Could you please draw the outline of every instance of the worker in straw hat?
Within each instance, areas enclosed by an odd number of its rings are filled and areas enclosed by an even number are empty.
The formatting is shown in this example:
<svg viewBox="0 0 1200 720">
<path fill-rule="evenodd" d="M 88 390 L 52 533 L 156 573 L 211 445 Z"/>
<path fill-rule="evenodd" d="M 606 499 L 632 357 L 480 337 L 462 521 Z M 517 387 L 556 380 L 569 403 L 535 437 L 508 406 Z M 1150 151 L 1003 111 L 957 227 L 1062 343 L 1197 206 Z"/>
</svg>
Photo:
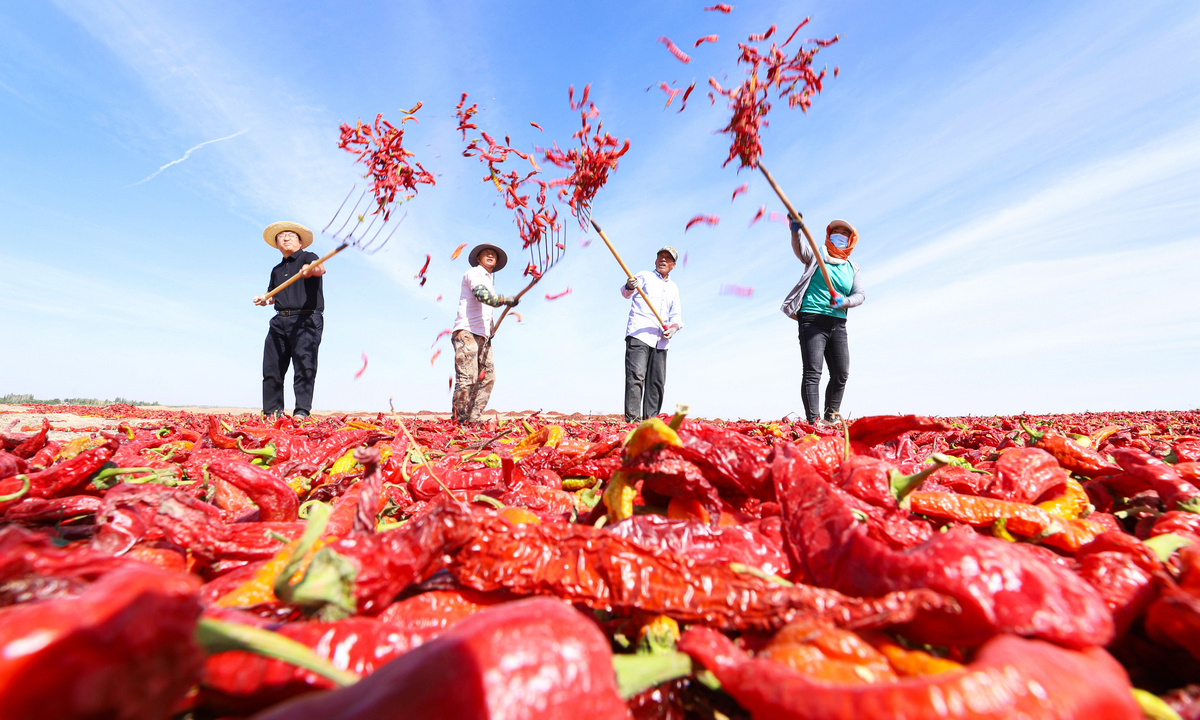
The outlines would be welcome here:
<svg viewBox="0 0 1200 720">
<path fill-rule="evenodd" d="M 654 271 L 642 271 L 630 277 L 621 289 L 622 297 L 632 300 L 626 330 L 624 415 L 627 422 L 635 422 L 659 414 L 662 404 L 666 370 L 666 357 L 671 337 L 683 327 L 679 287 L 668 277 L 678 261 L 678 253 L 673 247 L 665 246 L 657 251 Z M 638 290 L 639 286 L 657 311 L 658 318 Z M 662 317 L 666 328 L 659 324 L 658 317 Z"/>
<path fill-rule="evenodd" d="M 494 273 L 504 268 L 507 262 L 507 256 L 504 250 L 490 243 L 481 243 L 473 248 L 468 255 L 470 267 L 463 275 L 457 314 L 451 337 L 455 353 L 455 382 L 452 401 L 454 419 L 462 424 L 480 422 L 495 382 L 494 355 L 491 351 L 492 309 L 501 306 L 515 307 L 518 303 L 517 298 L 500 295 L 493 289 Z"/>
<path fill-rule="evenodd" d="M 264 348 L 263 369 L 263 414 L 268 415 L 282 414 L 284 410 L 284 378 L 290 364 L 294 363 L 293 386 L 295 398 L 293 418 L 307 418 L 311 411 L 319 349 L 323 328 L 323 301 L 322 278 L 326 271 L 323 264 L 312 265 L 320 257 L 304 250 L 313 242 L 313 232 L 299 223 L 284 221 L 273 223 L 265 228 L 262 239 L 282 254 L 282 260 L 272 269 L 267 292 L 254 298 L 253 303 L 260 306 L 273 305 L 276 311 L 270 322 Z M 266 295 L 296 274 L 305 279 L 293 283 L 271 298 Z"/>
<path fill-rule="evenodd" d="M 849 353 L 846 329 L 847 310 L 862 304 L 865 298 L 858 266 L 848 258 L 858 242 L 858 231 L 845 220 L 833 220 L 827 227 L 825 245 L 819 248 L 826 265 L 833 288 L 833 294 L 822 277 L 817 277 L 818 263 L 809 244 L 800 239 L 800 222 L 791 221 L 791 241 L 793 252 L 804 264 L 803 277 L 788 295 L 780 310 L 797 321 L 803 362 L 801 391 L 806 420 L 809 424 L 831 423 L 840 418 L 840 407 L 849 372 Z M 830 378 L 826 389 L 823 413 L 819 401 L 819 388 L 824 364 L 828 364 Z"/>
</svg>

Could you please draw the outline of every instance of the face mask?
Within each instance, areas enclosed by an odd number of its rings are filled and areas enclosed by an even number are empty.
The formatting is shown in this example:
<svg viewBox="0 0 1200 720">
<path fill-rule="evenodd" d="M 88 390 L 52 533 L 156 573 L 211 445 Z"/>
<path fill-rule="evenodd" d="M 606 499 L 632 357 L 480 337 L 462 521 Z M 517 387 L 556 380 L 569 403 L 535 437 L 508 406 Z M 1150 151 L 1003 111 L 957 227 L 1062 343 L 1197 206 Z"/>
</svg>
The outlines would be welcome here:
<svg viewBox="0 0 1200 720">
<path fill-rule="evenodd" d="M 845 249 L 849 243 L 849 237 L 839 233 L 835 233 L 830 236 L 830 239 L 833 245 L 839 249 Z"/>
</svg>

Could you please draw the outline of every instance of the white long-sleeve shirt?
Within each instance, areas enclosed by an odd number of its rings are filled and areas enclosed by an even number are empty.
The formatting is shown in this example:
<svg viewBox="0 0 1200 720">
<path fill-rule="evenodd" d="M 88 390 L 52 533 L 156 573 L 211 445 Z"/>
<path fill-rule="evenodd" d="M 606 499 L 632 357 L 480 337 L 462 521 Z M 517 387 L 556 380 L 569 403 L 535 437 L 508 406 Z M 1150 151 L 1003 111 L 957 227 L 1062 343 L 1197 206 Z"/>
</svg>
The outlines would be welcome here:
<svg viewBox="0 0 1200 720">
<path fill-rule="evenodd" d="M 493 274 L 486 271 L 482 265 L 472 267 L 464 273 L 461 284 L 458 312 L 453 330 L 468 330 L 474 334 L 484 337 L 490 337 L 492 329 L 492 307 L 477 300 L 473 290 L 474 286 L 482 285 L 490 292 L 494 293 Z"/>
<path fill-rule="evenodd" d="M 679 289 L 675 282 L 664 278 L 655 270 L 638 272 L 634 277 L 667 325 L 675 325 L 679 330 L 683 327 Z M 668 349 L 670 341 L 663 334 L 663 329 L 650 308 L 637 290 L 630 290 L 624 283 L 621 288 L 621 296 L 632 299 L 626 334 L 660 350 Z"/>
</svg>

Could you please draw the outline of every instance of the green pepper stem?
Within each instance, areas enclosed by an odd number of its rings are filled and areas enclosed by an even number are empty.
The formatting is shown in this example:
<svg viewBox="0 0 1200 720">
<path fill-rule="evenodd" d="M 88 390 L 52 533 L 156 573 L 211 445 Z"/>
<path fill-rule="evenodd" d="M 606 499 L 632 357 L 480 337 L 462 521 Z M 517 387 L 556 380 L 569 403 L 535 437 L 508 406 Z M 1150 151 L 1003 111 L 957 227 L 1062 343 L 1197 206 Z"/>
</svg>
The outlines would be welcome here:
<svg viewBox="0 0 1200 720">
<path fill-rule="evenodd" d="M 736 562 L 730 562 L 730 569 L 735 572 L 741 574 L 748 574 L 775 584 L 791 587 L 795 584 L 780 576 L 768 572 L 759 568 Z"/>
<path fill-rule="evenodd" d="M 267 443 L 263 448 L 257 449 L 249 449 L 245 448 L 242 442 L 242 437 L 237 437 L 237 445 L 238 449 L 247 454 L 263 458 L 269 462 L 276 457 L 277 451 L 275 444 L 272 442 Z"/>
<path fill-rule="evenodd" d="M 483 502 L 499 510 L 503 510 L 506 507 L 504 503 L 497 499 L 483 494 L 478 494 L 473 499 L 474 502 Z"/>
<path fill-rule="evenodd" d="M 272 658 L 316 673 L 342 687 L 354 684 L 360 679 L 358 675 L 338 668 L 332 663 L 318 655 L 309 647 L 280 634 L 261 628 L 203 617 L 197 622 L 196 641 L 209 654 L 238 650 Z"/>
<path fill-rule="evenodd" d="M 1177 501 L 1176 506 L 1178 510 L 1194 513 L 1200 513 L 1200 497 L 1192 497 L 1185 500 Z"/>
<path fill-rule="evenodd" d="M 1182 720 L 1181 716 L 1169 705 L 1159 697 L 1145 690 L 1133 688 L 1132 693 L 1145 717 L 1151 720 Z"/>
<path fill-rule="evenodd" d="M 669 423 L 669 427 L 677 433 L 690 409 L 688 405 L 684 404 L 677 404 L 676 411 Z"/>
<path fill-rule="evenodd" d="M 29 492 L 31 485 L 31 481 L 28 475 L 22 474 L 17 476 L 22 482 L 22 485 L 21 489 L 9 494 L 0 496 L 0 502 L 8 502 L 19 499 Z"/>
<path fill-rule="evenodd" d="M 1024 420 L 1019 420 L 1019 423 L 1025 432 L 1032 438 L 1035 443 L 1043 438 L 1045 434 L 1044 432 L 1040 433 L 1036 432 L 1031 429 L 1025 424 Z"/>
<path fill-rule="evenodd" d="M 1173 533 L 1167 533 L 1155 536 L 1142 541 L 1144 545 L 1152 550 L 1161 562 L 1167 563 L 1175 551 L 1192 544 L 1192 541 L 1180 535 Z"/>
<path fill-rule="evenodd" d="M 907 497 L 914 490 L 928 477 L 933 473 L 949 464 L 947 457 L 936 452 L 930 458 L 932 464 L 928 467 L 915 474 L 906 476 L 894 469 L 889 472 L 889 479 L 893 495 L 902 503 Z"/>
<path fill-rule="evenodd" d="M 624 700 L 630 698 L 644 691 L 669 681 L 689 676 L 693 671 L 692 661 L 688 655 L 678 652 L 655 652 L 646 654 L 614 654 L 613 659 L 613 668 L 617 677 L 618 690 Z"/>
<path fill-rule="evenodd" d="M 309 563 L 301 580 L 294 585 L 290 580 L 300 568 L 308 552 L 324 531 L 330 514 L 330 508 L 321 502 L 310 507 L 307 526 L 283 569 L 276 578 L 273 589 L 277 598 L 284 602 L 309 607 L 317 607 L 323 616 L 331 618 L 343 613 L 352 614 L 355 609 L 355 600 L 353 596 L 353 584 L 357 571 L 348 560 L 327 548 L 318 551 Z"/>
</svg>

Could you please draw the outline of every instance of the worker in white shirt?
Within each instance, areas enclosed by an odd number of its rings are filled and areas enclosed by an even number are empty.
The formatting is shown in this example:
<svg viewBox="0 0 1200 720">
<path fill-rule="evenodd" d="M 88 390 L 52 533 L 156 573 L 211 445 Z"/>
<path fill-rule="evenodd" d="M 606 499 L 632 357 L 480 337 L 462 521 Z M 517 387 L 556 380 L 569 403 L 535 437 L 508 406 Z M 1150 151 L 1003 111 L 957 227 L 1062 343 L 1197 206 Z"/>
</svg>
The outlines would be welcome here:
<svg viewBox="0 0 1200 720">
<path fill-rule="evenodd" d="M 451 338 L 455 353 L 455 365 L 456 377 L 452 401 L 454 419 L 461 423 L 476 423 L 481 421 L 495 381 L 494 354 L 489 346 L 493 327 L 492 308 L 503 306 L 516 307 L 518 300 L 514 297 L 506 297 L 496 293 L 493 284 L 494 273 L 502 269 L 507 263 L 506 253 L 500 247 L 487 243 L 482 243 L 471 250 L 469 257 L 470 269 L 463 275 L 457 318 L 452 330 Z"/>
<path fill-rule="evenodd" d="M 622 297 L 632 300 L 626 331 L 624 415 L 627 422 L 635 422 L 657 415 L 661 409 L 665 384 L 667 351 L 671 337 L 683 327 L 678 285 L 668 278 L 678 259 L 678 252 L 668 245 L 658 251 L 654 271 L 639 272 L 629 279 L 621 290 Z M 636 290 L 640 287 L 666 325 L 660 324 L 651 308 Z"/>
</svg>

